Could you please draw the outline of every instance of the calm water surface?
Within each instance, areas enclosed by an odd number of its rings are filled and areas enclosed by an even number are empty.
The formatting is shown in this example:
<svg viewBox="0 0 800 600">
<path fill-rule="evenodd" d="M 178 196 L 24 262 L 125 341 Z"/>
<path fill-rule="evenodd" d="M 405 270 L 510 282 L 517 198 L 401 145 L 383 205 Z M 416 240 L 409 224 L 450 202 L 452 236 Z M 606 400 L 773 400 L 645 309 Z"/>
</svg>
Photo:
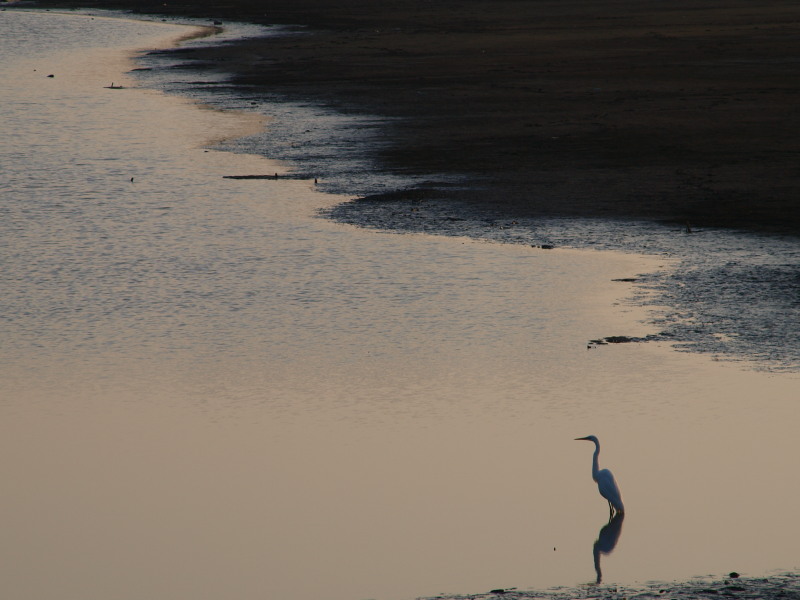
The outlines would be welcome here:
<svg viewBox="0 0 800 600">
<path fill-rule="evenodd" d="M 629 509 L 614 553 L 601 557 L 604 583 L 626 583 L 738 571 L 750 575 L 800 567 L 796 425 L 797 375 L 756 373 L 654 344 L 626 344 L 586 350 L 586 340 L 623 331 L 630 336 L 652 333 L 644 311 L 623 300 L 632 289 L 614 280 L 672 266 L 666 260 L 605 252 L 551 251 L 451 238 L 381 233 L 329 222 L 316 211 L 346 199 L 317 193 L 311 180 L 227 180 L 223 176 L 284 172 L 286 167 L 259 157 L 207 150 L 214 142 L 264 127 L 258 116 L 212 110 L 138 86 L 125 51 L 162 46 L 192 30 L 178 25 L 84 16 L 0 11 L 0 65 L 3 143 L 0 147 L 0 309 L 1 443 L 4 480 L 0 574 L 8 597 L 32 599 L 253 598 L 400 600 L 441 593 L 476 593 L 499 587 L 539 588 L 596 581 L 593 546 L 608 513 L 590 478 L 591 445 L 572 439 L 594 433 L 604 442 L 600 465 L 613 467 Z"/>
</svg>

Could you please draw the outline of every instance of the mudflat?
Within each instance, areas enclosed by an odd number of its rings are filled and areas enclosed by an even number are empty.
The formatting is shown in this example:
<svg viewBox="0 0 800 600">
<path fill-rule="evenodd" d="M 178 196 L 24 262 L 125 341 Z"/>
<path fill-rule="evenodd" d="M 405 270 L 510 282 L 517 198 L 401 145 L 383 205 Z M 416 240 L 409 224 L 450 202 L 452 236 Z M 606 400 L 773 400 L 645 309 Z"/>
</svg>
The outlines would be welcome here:
<svg viewBox="0 0 800 600">
<path fill-rule="evenodd" d="M 308 0 L 249 2 L 242 0 L 201 0 L 188 3 L 85 0 L 72 5 L 119 8 L 213 19 L 299 25 L 295 32 L 196 52 L 193 58 L 232 72 L 236 83 L 291 98 L 315 101 L 344 110 L 387 116 L 385 143 L 379 150 L 379 167 L 395 172 L 429 175 L 434 182 L 423 193 L 438 198 L 453 196 L 511 216 L 555 215 L 654 219 L 703 226 L 729 226 L 800 233 L 800 5 L 795 0 L 675 0 L 668 2 L 649 0 Z M 437 175 L 461 174 L 471 184 L 455 192 L 434 183 Z"/>
</svg>

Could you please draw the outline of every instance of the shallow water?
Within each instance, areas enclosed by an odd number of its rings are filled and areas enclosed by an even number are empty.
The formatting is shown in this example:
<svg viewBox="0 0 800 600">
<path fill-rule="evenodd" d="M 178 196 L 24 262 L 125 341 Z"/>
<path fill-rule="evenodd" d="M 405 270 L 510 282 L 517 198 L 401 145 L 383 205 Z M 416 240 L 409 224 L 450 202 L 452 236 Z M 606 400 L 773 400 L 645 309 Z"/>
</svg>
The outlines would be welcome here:
<svg viewBox="0 0 800 600">
<path fill-rule="evenodd" d="M 207 145 L 263 127 L 260 115 L 203 109 L 184 99 L 139 87 L 120 49 L 157 47 L 187 31 L 176 25 L 9 11 L 0 13 L 1 78 L 15 83 L 2 89 L 2 173 L 0 356 L 2 464 L 6 480 L 0 574 L 10 598 L 181 598 L 404 599 L 443 593 L 474 593 L 500 587 L 536 588 L 596 581 L 593 546 L 608 513 L 590 478 L 591 445 L 572 440 L 594 432 L 603 442 L 601 465 L 614 468 L 629 510 L 614 553 L 600 558 L 606 584 L 739 571 L 751 575 L 798 567 L 796 411 L 797 375 L 758 373 L 672 350 L 665 342 L 587 348 L 586 341 L 611 334 L 645 336 L 658 331 L 642 308 L 626 301 L 633 284 L 611 281 L 675 267 L 672 258 L 498 244 L 453 237 L 380 233 L 331 222 L 317 213 L 347 199 L 318 193 L 311 179 L 285 177 L 286 166 L 255 156 L 208 150 Z M 277 173 L 279 179 L 238 180 L 224 176 Z"/>
<path fill-rule="evenodd" d="M 649 319 L 658 332 L 651 338 L 672 342 L 675 348 L 687 351 L 707 353 L 718 359 L 740 362 L 742 367 L 768 371 L 800 372 L 800 242 L 797 236 L 694 227 L 688 233 L 684 227 L 656 222 L 589 219 L 502 217 L 482 207 L 431 198 L 417 202 L 401 194 L 394 200 L 368 198 L 331 207 L 326 213 L 339 221 L 366 227 L 462 236 L 505 243 L 631 252 L 669 258 L 671 267 L 637 277 L 635 292 L 652 310 Z M 628 335 L 622 330 L 611 335 Z"/>
</svg>

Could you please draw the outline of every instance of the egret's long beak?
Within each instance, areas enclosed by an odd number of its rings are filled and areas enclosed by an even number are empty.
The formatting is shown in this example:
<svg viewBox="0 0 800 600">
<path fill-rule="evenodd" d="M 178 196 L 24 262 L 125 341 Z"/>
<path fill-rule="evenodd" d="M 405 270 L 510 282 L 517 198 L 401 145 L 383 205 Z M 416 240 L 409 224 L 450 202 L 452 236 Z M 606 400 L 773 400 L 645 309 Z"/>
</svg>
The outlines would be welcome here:
<svg viewBox="0 0 800 600">
<path fill-rule="evenodd" d="M 582 440 L 589 440 L 589 438 L 587 437 L 582 437 L 580 438 L 575 438 L 575 441 Z"/>
</svg>

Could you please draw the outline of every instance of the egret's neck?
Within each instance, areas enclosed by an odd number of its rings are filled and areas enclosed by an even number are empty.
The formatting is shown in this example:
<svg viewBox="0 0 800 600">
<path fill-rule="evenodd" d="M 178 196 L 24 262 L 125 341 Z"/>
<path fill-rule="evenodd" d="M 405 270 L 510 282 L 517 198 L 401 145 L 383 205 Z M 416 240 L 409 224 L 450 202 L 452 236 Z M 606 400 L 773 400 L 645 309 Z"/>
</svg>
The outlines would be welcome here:
<svg viewBox="0 0 800 600">
<path fill-rule="evenodd" d="M 593 455 L 592 472 L 592 476 L 595 481 L 597 481 L 599 469 L 599 463 L 598 459 L 600 450 L 599 442 L 595 442 L 596 447 Z"/>
</svg>

